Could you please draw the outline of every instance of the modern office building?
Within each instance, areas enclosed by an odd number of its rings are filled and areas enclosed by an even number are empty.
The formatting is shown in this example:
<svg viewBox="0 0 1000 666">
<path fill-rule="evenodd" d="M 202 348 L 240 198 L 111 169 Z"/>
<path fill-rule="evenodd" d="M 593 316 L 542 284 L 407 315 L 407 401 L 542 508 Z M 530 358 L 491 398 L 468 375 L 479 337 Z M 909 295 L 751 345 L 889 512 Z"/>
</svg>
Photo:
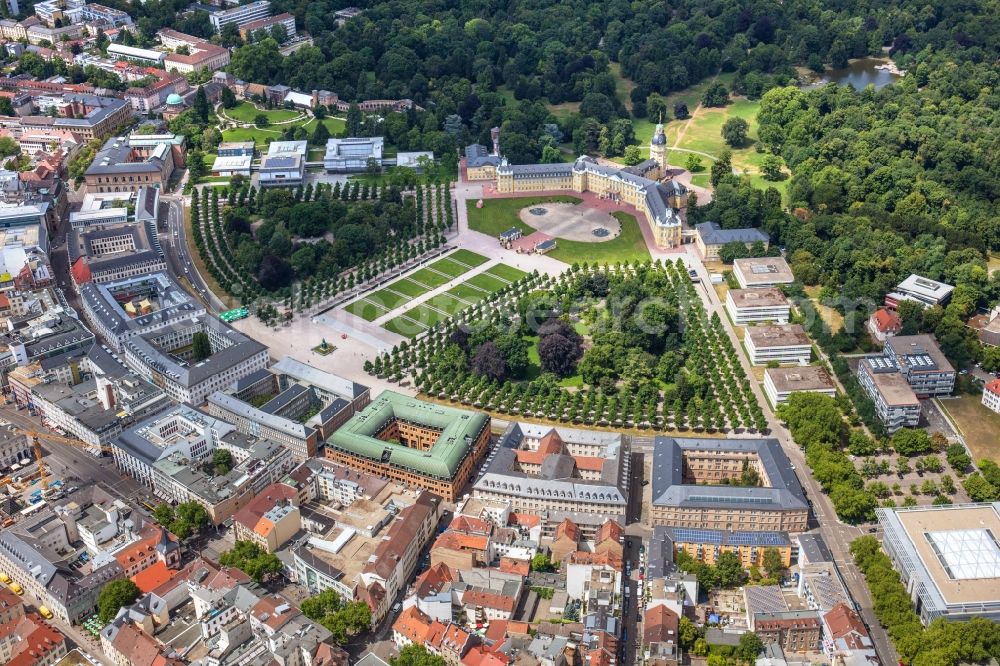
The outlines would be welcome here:
<svg viewBox="0 0 1000 666">
<path fill-rule="evenodd" d="M 468 411 L 425 402 L 390 391 L 385 391 L 330 436 L 326 444 L 326 457 L 344 465 L 432 491 L 452 503 L 473 476 L 488 447 L 490 432 L 490 418 L 486 413 Z"/>
<path fill-rule="evenodd" d="M 295 17 L 287 12 L 277 15 L 259 19 L 241 25 L 239 31 L 241 38 L 246 41 L 264 31 L 270 37 L 272 29 L 276 26 L 283 26 L 285 33 L 285 39 L 278 41 L 283 42 L 293 39 L 296 35 Z"/>
<path fill-rule="evenodd" d="M 980 617 L 1000 623 L 1000 502 L 962 505 L 930 506 L 876 510 L 879 523 L 884 532 L 883 547 L 895 566 L 922 622 L 926 625 L 939 618 L 955 622 Z"/>
<path fill-rule="evenodd" d="M 919 423 L 921 411 L 919 400 L 906 380 L 895 365 L 887 357 L 876 356 L 863 359 L 858 367 L 858 382 L 873 402 L 878 416 L 890 434 L 903 427 L 915 427 Z"/>
<path fill-rule="evenodd" d="M 247 4 L 211 12 L 208 17 L 216 31 L 221 33 L 224 26 L 234 23 L 240 26 L 270 16 L 271 9 L 269 0 L 257 0 Z"/>
<path fill-rule="evenodd" d="M 733 274 L 736 278 L 741 288 L 776 287 L 780 285 L 794 283 L 794 278 L 791 269 L 783 257 L 764 257 L 762 258 L 744 258 L 736 259 L 733 264 Z"/>
<path fill-rule="evenodd" d="M 107 343 L 120 352 L 125 341 L 133 337 L 155 332 L 169 326 L 192 322 L 206 313 L 205 308 L 178 285 L 164 271 L 105 283 L 94 281 L 79 281 L 78 285 L 85 316 L 88 321 Z"/>
<path fill-rule="evenodd" d="M 764 376 L 764 390 L 772 405 L 777 406 L 786 402 L 792 393 L 803 392 L 820 393 L 832 397 L 836 397 L 836 387 L 829 373 L 823 366 L 803 366 L 791 368 L 766 368 Z"/>
<path fill-rule="evenodd" d="M 755 365 L 765 365 L 771 362 L 784 363 L 796 363 L 804 366 L 810 362 L 812 353 L 812 343 L 804 328 L 798 324 L 787 324 L 785 325 L 766 325 L 750 326 L 745 329 L 744 342 L 751 361 Z"/>
<path fill-rule="evenodd" d="M 896 308 L 900 302 L 907 300 L 918 303 L 925 307 L 945 304 L 954 290 L 954 286 L 917 275 L 912 274 L 898 285 L 894 291 L 887 294 L 885 298 L 886 307 Z"/>
<path fill-rule="evenodd" d="M 806 530 L 809 510 L 802 488 L 788 459 L 776 439 L 687 439 L 660 436 L 654 443 L 651 516 L 653 524 L 677 527 L 716 529 L 738 531 L 798 532 Z M 749 471 L 754 472 L 759 486 L 737 486 Z"/>
<path fill-rule="evenodd" d="M 726 308 L 735 325 L 742 326 L 758 322 L 771 322 L 779 324 L 787 324 L 790 318 L 790 303 L 781 290 L 777 288 L 754 288 L 728 290 L 726 297 Z"/>
<path fill-rule="evenodd" d="M 267 367 L 269 360 L 267 347 L 228 326 L 212 316 L 202 315 L 189 320 L 180 321 L 152 332 L 131 337 L 123 343 L 124 360 L 141 377 L 162 388 L 171 399 L 191 405 L 200 405 L 214 392 L 227 387 L 242 378 Z M 208 337 L 212 355 L 199 361 L 190 356 L 195 333 L 205 333 Z"/>
<path fill-rule="evenodd" d="M 886 339 L 882 355 L 893 359 L 900 372 L 918 397 L 928 397 L 952 394 L 956 377 L 956 372 L 940 348 L 934 336 L 927 334 L 906 336 L 899 335 Z"/>
<path fill-rule="evenodd" d="M 328 138 L 324 160 L 324 169 L 329 173 L 361 172 L 368 168 L 369 160 L 375 160 L 381 167 L 383 158 L 384 141 L 383 137 L 351 137 L 347 138 Z"/>
</svg>

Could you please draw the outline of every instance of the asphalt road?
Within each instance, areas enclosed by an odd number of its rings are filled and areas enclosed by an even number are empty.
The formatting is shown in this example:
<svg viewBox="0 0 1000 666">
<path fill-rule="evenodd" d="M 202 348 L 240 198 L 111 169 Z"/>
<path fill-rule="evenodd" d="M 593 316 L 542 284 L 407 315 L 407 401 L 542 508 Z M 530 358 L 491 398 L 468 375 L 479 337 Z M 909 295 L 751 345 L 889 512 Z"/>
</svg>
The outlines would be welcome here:
<svg viewBox="0 0 1000 666">
<path fill-rule="evenodd" d="M 750 385 L 766 416 L 771 436 L 777 439 L 788 457 L 799 480 L 811 501 L 815 523 L 834 556 L 835 562 L 845 584 L 860 609 L 860 613 L 874 642 L 877 653 L 883 665 L 898 663 L 898 657 L 884 629 L 874 615 L 873 604 L 866 582 L 849 552 L 849 542 L 867 533 L 865 527 L 846 525 L 839 520 L 828 496 L 824 493 L 809 471 L 803 452 L 792 440 L 789 432 L 777 419 L 758 382 L 751 380 Z M 709 279 L 708 272 L 699 261 L 691 265 L 698 270 L 709 315 L 714 312 L 718 314 L 735 348 L 739 350 L 741 345 L 730 320 Z M 753 377 L 752 366 L 744 353 L 737 353 L 747 377 Z"/>
<path fill-rule="evenodd" d="M 53 441 L 43 440 L 41 441 L 44 463 L 49 474 L 53 480 L 62 479 L 67 487 L 73 485 L 80 486 L 96 482 L 101 483 L 110 493 L 118 498 L 132 503 L 153 500 L 152 492 L 132 479 L 121 475 L 115 466 L 112 458 L 107 456 L 99 458 L 93 456 L 84 449 Z M 16 426 L 42 432 L 53 432 L 42 425 L 39 418 L 30 416 L 26 410 L 17 411 L 13 405 L 0 406 L 0 417 Z"/>
<path fill-rule="evenodd" d="M 188 252 L 183 208 L 186 203 L 182 195 L 169 195 L 163 194 L 160 198 L 162 204 L 166 206 L 166 232 L 161 234 L 160 239 L 167 264 L 169 273 L 186 287 L 212 312 L 216 313 L 225 310 L 225 306 L 209 288 L 197 269 Z"/>
</svg>

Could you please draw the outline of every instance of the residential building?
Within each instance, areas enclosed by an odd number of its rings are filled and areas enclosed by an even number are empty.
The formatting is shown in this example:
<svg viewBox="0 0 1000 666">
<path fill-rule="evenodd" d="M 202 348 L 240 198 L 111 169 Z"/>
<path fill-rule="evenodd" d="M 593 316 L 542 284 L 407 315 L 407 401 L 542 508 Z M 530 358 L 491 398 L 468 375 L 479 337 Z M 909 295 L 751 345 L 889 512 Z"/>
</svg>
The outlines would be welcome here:
<svg viewBox="0 0 1000 666">
<path fill-rule="evenodd" d="M 905 300 L 916 302 L 925 307 L 945 304 L 954 290 L 954 286 L 917 275 L 912 273 L 891 292 L 885 296 L 885 306 L 895 309 L 899 303 Z"/>
<path fill-rule="evenodd" d="M 352 137 L 343 139 L 335 138 L 328 139 L 324 160 L 324 169 L 329 173 L 359 172 L 364 171 L 368 168 L 369 160 L 375 160 L 381 167 L 383 158 L 384 137 Z"/>
<path fill-rule="evenodd" d="M 220 33 L 225 25 L 234 23 L 238 26 L 242 26 L 257 20 L 270 16 L 271 9 L 269 0 L 258 0 L 246 4 L 209 13 L 209 18 L 216 31 Z"/>
<path fill-rule="evenodd" d="M 755 622 L 754 631 L 765 644 L 779 644 L 785 652 L 812 652 L 819 649 L 822 635 L 822 627 L 816 611 L 786 611 L 777 613 L 759 613 L 755 615 Z"/>
<path fill-rule="evenodd" d="M 646 608 L 643 614 L 642 629 L 642 644 L 644 652 L 643 656 L 650 665 L 661 666 L 669 666 L 677 663 L 679 643 L 679 615 L 663 603 Z"/>
<path fill-rule="evenodd" d="M 163 141 L 151 146 L 143 145 L 141 141 L 133 141 L 131 137 L 120 136 L 110 139 L 97 154 L 84 176 L 89 192 L 136 192 L 143 187 L 165 188 L 175 168 L 174 153 L 171 142 Z"/>
<path fill-rule="evenodd" d="M 848 604 L 841 603 L 822 615 L 823 641 L 824 649 L 845 664 L 861 666 L 865 664 L 875 664 L 879 663 L 874 644 L 864 623 L 858 615 Z"/>
<path fill-rule="evenodd" d="M 780 289 L 774 288 L 730 289 L 726 296 L 726 309 L 735 325 L 744 326 L 758 322 L 771 322 L 779 324 L 788 324 L 790 317 L 790 303 Z"/>
<path fill-rule="evenodd" d="M 0 660 L 7 666 L 52 666 L 68 654 L 68 642 L 65 636 L 42 618 L 39 614 L 34 612 L 25 614 L 22 609 L 22 616 L 0 624 Z"/>
<path fill-rule="evenodd" d="M 877 518 L 884 534 L 883 547 L 896 568 L 922 622 L 927 625 L 939 618 L 951 621 L 960 621 L 980 617 L 996 622 L 1000 620 L 1000 548 L 996 535 L 1000 533 L 1000 502 L 943 506 L 925 506 L 896 509 L 876 509 Z"/>
<path fill-rule="evenodd" d="M 805 366 L 790 368 L 767 368 L 764 372 L 764 391 L 773 406 L 778 406 L 787 402 L 792 393 L 799 392 L 807 392 L 820 393 L 832 397 L 836 397 L 836 387 L 828 371 L 823 366 Z"/>
<path fill-rule="evenodd" d="M 756 243 L 761 243 L 766 250 L 769 245 L 769 236 L 763 231 L 757 228 L 723 229 L 717 222 L 706 222 L 695 226 L 695 242 L 703 261 L 719 261 L 719 253 L 724 245 L 735 242 L 741 242 L 749 249 Z"/>
<path fill-rule="evenodd" d="M 995 379 L 985 383 L 982 398 L 982 404 L 992 411 L 1000 414 L 1000 379 Z"/>
<path fill-rule="evenodd" d="M 867 326 L 870 333 L 876 341 L 883 343 L 890 337 L 899 333 L 902 328 L 901 320 L 894 310 L 890 310 L 886 308 L 879 308 L 873 312 L 867 321 Z"/>
<path fill-rule="evenodd" d="M 859 365 L 857 377 L 860 384 L 875 405 L 876 413 L 890 434 L 903 427 L 915 427 L 919 423 L 921 411 L 919 400 L 911 387 L 890 358 L 878 356 L 863 359 Z"/>
<path fill-rule="evenodd" d="M 298 495 L 293 487 L 280 483 L 274 483 L 266 488 L 248 504 L 233 515 L 236 539 L 252 541 L 269 553 L 275 552 L 291 539 L 301 528 L 300 512 L 297 505 Z"/>
<path fill-rule="evenodd" d="M 768 549 L 774 549 L 781 557 L 783 565 L 787 568 L 792 564 L 792 544 L 786 532 L 742 531 L 701 529 L 691 528 L 667 528 L 664 536 L 672 542 L 675 553 L 683 551 L 696 560 L 713 566 L 723 552 L 736 553 L 745 569 L 763 566 L 764 554 Z"/>
<path fill-rule="evenodd" d="M 453 502 L 473 476 L 488 446 L 490 431 L 489 415 L 424 402 L 390 391 L 385 391 L 328 438 L 325 451 L 327 458 L 344 465 L 432 491 Z"/>
<path fill-rule="evenodd" d="M 88 264 L 81 264 L 79 258 L 71 271 L 78 287 L 86 318 L 91 325 L 114 350 L 121 351 L 125 342 L 135 337 L 151 334 L 174 326 L 189 325 L 205 315 L 205 308 L 171 279 L 166 272 L 144 274 L 112 281 L 94 280 Z M 127 247 L 129 239 L 125 238 L 118 245 Z M 112 232 L 117 232 L 117 227 L 111 227 Z"/>
<path fill-rule="evenodd" d="M 733 263 L 733 273 L 742 289 L 751 288 L 776 287 L 781 285 L 794 283 L 794 278 L 791 269 L 783 257 L 765 257 L 761 258 L 738 258 Z"/>
<path fill-rule="evenodd" d="M 279 41 L 280 44 L 295 38 L 296 34 L 295 17 L 286 12 L 278 15 L 262 18 L 240 25 L 239 34 L 244 41 L 248 41 L 251 36 L 255 36 L 264 32 L 270 37 L 274 26 L 282 26 L 284 30 L 285 39 Z"/>
<path fill-rule="evenodd" d="M 624 524 L 628 496 L 629 458 L 627 447 L 620 434 L 551 427 L 533 424 L 513 422 L 508 426 L 474 485 L 473 496 L 482 500 L 502 500 L 510 503 L 514 511 L 538 515 L 554 530 L 564 517 L 560 512 L 599 514 L 598 526 L 609 518 Z"/>
<path fill-rule="evenodd" d="M 130 337 L 123 344 L 125 361 L 139 376 L 162 388 L 171 399 L 191 405 L 201 405 L 209 395 L 257 371 L 267 367 L 269 359 L 266 347 L 214 318 L 203 314 L 188 321 L 181 321 L 155 331 Z M 179 356 L 175 352 L 180 351 L 186 354 L 191 345 L 195 333 L 204 333 L 208 336 L 212 354 L 207 358 L 196 362 Z"/>
<path fill-rule="evenodd" d="M 744 531 L 798 532 L 806 530 L 809 510 L 802 488 L 788 460 L 776 439 L 686 439 L 660 436 L 654 443 L 651 517 L 654 525 Z M 721 484 L 722 480 L 739 480 L 752 469 L 761 485 L 750 487 Z"/>
<path fill-rule="evenodd" d="M 295 466 L 289 451 L 277 443 L 256 438 L 233 431 L 218 439 L 217 448 L 230 452 L 235 464 L 230 470 L 206 472 L 203 465 L 197 461 L 193 462 L 177 451 L 153 462 L 151 472 L 154 494 L 172 504 L 195 501 L 205 506 L 210 524 L 219 525 L 228 520 L 268 486 L 279 480 Z M 282 506 L 271 513 L 275 521 L 288 516 L 289 510 Z M 283 524 L 283 529 L 291 529 L 292 521 Z"/>
<path fill-rule="evenodd" d="M 765 365 L 772 362 L 783 363 L 796 363 L 804 366 L 810 362 L 812 355 L 812 343 L 804 328 L 798 324 L 786 324 L 784 325 L 766 325 L 750 326 L 745 329 L 744 342 L 751 361 L 754 365 Z"/>
<path fill-rule="evenodd" d="M 956 377 L 956 372 L 941 350 L 934 336 L 927 334 L 907 336 L 895 336 L 886 340 L 883 350 L 883 355 L 893 359 L 896 366 L 918 397 L 926 397 L 952 394 Z"/>
</svg>

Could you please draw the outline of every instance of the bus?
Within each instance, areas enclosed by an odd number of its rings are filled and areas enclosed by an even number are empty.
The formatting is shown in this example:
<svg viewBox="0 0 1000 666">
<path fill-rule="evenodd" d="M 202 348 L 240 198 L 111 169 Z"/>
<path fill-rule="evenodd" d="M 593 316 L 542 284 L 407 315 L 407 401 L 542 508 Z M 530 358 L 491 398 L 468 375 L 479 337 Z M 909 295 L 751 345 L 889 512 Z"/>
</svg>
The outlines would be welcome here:
<svg viewBox="0 0 1000 666">
<path fill-rule="evenodd" d="M 249 310 L 245 307 L 240 307 L 224 312 L 219 315 L 220 320 L 226 323 L 230 323 L 247 317 L 249 316 Z"/>
</svg>

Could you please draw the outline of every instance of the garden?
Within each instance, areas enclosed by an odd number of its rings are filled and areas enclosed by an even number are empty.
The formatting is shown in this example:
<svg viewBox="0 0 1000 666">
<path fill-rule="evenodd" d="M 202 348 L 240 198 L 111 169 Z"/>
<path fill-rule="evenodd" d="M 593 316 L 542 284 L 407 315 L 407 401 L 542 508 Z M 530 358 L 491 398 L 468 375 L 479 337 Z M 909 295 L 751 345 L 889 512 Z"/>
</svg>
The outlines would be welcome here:
<svg viewBox="0 0 1000 666">
<path fill-rule="evenodd" d="M 557 238 L 557 247 L 546 255 L 569 264 L 585 261 L 602 263 L 627 262 L 649 260 L 650 256 L 637 219 L 632 215 L 619 211 L 611 214 L 621 223 L 621 233 L 613 239 L 603 242 L 583 242 Z M 518 228 L 525 236 L 537 230 L 523 222 L 518 213 L 527 207 L 545 203 L 559 203 L 582 204 L 582 199 L 568 195 L 539 197 L 522 197 L 506 199 L 484 199 L 481 208 L 473 201 L 467 202 L 470 229 L 496 237 L 510 228 Z"/>
<path fill-rule="evenodd" d="M 557 277 L 534 273 L 512 283 L 452 317 L 432 323 L 428 331 L 415 341 L 406 341 L 364 366 L 370 374 L 396 382 L 411 381 L 424 396 L 499 413 L 573 424 L 677 432 L 760 432 L 766 428 L 766 419 L 754 397 L 737 355 L 717 315 L 709 316 L 690 281 L 682 261 L 675 263 L 661 261 L 607 264 L 576 264 Z"/>
<path fill-rule="evenodd" d="M 289 317 L 292 311 L 313 310 L 348 299 L 386 276 L 402 273 L 432 254 L 440 254 L 445 241 L 444 232 L 455 224 L 448 184 L 422 185 L 406 191 L 390 186 L 355 182 L 268 189 L 261 192 L 244 182 L 228 188 L 204 188 L 191 201 L 191 238 L 208 273 L 222 291 L 245 304 L 253 303 L 258 316 L 270 322 L 280 316 L 275 304 L 283 304 Z"/>
</svg>

